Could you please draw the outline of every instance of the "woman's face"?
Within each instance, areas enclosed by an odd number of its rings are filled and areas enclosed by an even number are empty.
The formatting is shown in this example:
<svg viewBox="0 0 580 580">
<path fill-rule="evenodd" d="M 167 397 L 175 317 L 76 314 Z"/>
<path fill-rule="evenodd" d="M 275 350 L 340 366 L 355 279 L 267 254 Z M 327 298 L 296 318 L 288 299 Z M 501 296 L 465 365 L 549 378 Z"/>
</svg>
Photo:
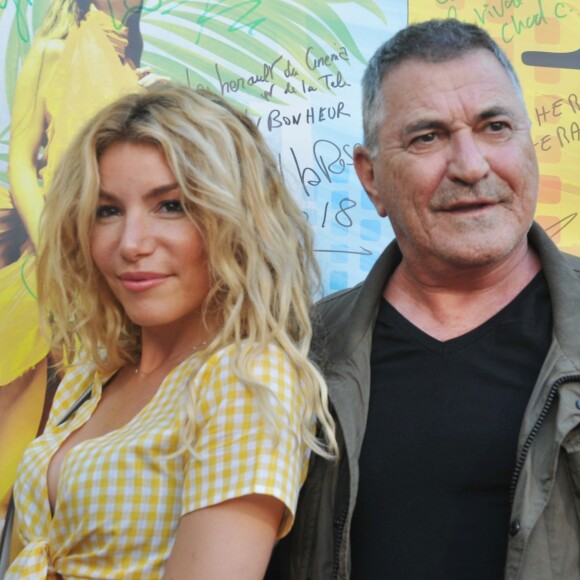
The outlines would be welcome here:
<svg viewBox="0 0 580 580">
<path fill-rule="evenodd" d="M 96 266 L 132 321 L 143 328 L 174 326 L 176 330 L 186 328 L 190 332 L 202 325 L 201 310 L 210 288 L 210 270 L 201 233 L 184 211 L 176 179 L 160 149 L 152 144 L 121 142 L 108 146 L 99 160 L 100 188 L 95 224 L 91 236 L 91 253 Z"/>
</svg>

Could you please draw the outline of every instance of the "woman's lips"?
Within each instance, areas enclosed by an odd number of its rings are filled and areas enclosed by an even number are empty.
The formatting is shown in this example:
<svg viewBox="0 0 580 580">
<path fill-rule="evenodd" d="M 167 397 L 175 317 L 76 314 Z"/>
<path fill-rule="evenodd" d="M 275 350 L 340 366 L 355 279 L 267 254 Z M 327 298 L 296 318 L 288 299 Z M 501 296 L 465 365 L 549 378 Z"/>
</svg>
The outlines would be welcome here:
<svg viewBox="0 0 580 580">
<path fill-rule="evenodd" d="M 145 291 L 160 285 L 168 279 L 169 275 L 150 272 L 138 272 L 134 273 L 127 273 L 123 274 L 119 277 L 122 284 L 127 290 L 134 292 Z"/>
</svg>

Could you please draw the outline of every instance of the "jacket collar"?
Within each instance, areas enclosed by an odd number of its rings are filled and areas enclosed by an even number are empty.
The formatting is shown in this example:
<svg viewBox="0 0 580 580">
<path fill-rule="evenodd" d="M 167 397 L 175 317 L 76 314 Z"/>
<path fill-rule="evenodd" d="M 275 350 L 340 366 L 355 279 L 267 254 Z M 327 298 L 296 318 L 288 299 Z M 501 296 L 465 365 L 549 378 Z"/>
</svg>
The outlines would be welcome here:
<svg viewBox="0 0 580 580">
<path fill-rule="evenodd" d="M 540 259 L 550 292 L 553 316 L 553 335 L 565 356 L 577 360 L 580 353 L 580 335 L 578 322 L 580 315 L 580 258 L 561 252 L 538 224 L 534 223 L 528 237 L 530 245 L 537 253 Z"/>
<path fill-rule="evenodd" d="M 382 295 L 386 282 L 401 260 L 402 256 L 396 240 L 393 240 L 379 257 L 364 281 L 353 287 L 330 295 L 317 303 L 313 312 L 312 319 L 315 330 L 315 336 L 323 338 L 323 346 L 322 351 L 325 362 L 330 364 L 346 359 L 374 327 Z M 344 300 L 350 293 L 353 299 Z M 329 337 L 340 337 L 341 341 Z"/>
<path fill-rule="evenodd" d="M 377 315 L 381 298 L 386 282 L 401 260 L 402 256 L 397 241 L 393 240 L 382 253 L 363 282 L 350 289 L 335 293 L 322 300 L 317 307 L 325 311 L 325 334 L 330 337 L 342 336 L 344 340 L 331 340 L 326 343 L 326 354 L 329 362 L 343 360 L 351 353 L 374 325 Z M 554 335 L 566 357 L 577 358 L 580 351 L 580 333 L 578 329 L 578 317 L 572 315 L 570 304 L 577 304 L 580 310 L 580 259 L 561 252 L 538 224 L 534 222 L 528 236 L 530 245 L 539 255 L 548 284 L 552 303 L 554 326 Z M 339 299 L 347 293 L 355 293 L 355 300 L 345 301 Z M 335 307 L 341 309 L 333 313 Z"/>
</svg>

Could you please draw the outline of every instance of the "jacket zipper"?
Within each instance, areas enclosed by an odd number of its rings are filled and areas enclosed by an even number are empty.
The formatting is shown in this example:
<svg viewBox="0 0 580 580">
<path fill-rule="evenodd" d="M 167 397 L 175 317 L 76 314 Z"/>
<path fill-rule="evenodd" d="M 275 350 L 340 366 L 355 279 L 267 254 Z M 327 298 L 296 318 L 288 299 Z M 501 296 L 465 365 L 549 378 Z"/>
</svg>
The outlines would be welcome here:
<svg viewBox="0 0 580 580">
<path fill-rule="evenodd" d="M 558 388 L 563 384 L 567 382 L 580 381 L 580 375 L 571 375 L 559 378 L 552 386 L 549 392 L 544 406 L 524 444 L 521 451 L 512 476 L 510 487 L 510 505 L 513 505 L 516 487 L 528 453 L 534 440 L 549 412 L 558 392 Z"/>
<path fill-rule="evenodd" d="M 340 549 L 342 542 L 344 533 L 344 529 L 348 512 L 348 502 L 344 509 L 340 517 L 334 521 L 334 523 L 336 530 L 336 540 L 334 553 L 333 574 L 332 576 L 333 580 L 337 580 L 340 566 L 339 555 L 340 557 Z"/>
</svg>

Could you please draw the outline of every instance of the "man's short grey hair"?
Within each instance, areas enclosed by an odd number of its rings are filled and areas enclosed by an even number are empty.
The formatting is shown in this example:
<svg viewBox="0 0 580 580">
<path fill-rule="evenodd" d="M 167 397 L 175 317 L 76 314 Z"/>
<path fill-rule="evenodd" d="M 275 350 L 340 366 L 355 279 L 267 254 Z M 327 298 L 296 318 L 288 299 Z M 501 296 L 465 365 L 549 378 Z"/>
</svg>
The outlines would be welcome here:
<svg viewBox="0 0 580 580">
<path fill-rule="evenodd" d="M 362 81 L 363 117 L 364 143 L 374 157 L 377 153 L 379 127 L 386 113 L 381 92 L 381 84 L 385 76 L 400 64 L 410 59 L 431 63 L 446 62 L 461 57 L 474 50 L 488 50 L 495 56 L 510 78 L 519 97 L 523 100 L 522 90 L 516 72 L 503 51 L 487 32 L 478 26 L 453 19 L 437 20 L 435 19 L 411 25 L 401 30 L 379 47 L 368 63 Z"/>
</svg>

